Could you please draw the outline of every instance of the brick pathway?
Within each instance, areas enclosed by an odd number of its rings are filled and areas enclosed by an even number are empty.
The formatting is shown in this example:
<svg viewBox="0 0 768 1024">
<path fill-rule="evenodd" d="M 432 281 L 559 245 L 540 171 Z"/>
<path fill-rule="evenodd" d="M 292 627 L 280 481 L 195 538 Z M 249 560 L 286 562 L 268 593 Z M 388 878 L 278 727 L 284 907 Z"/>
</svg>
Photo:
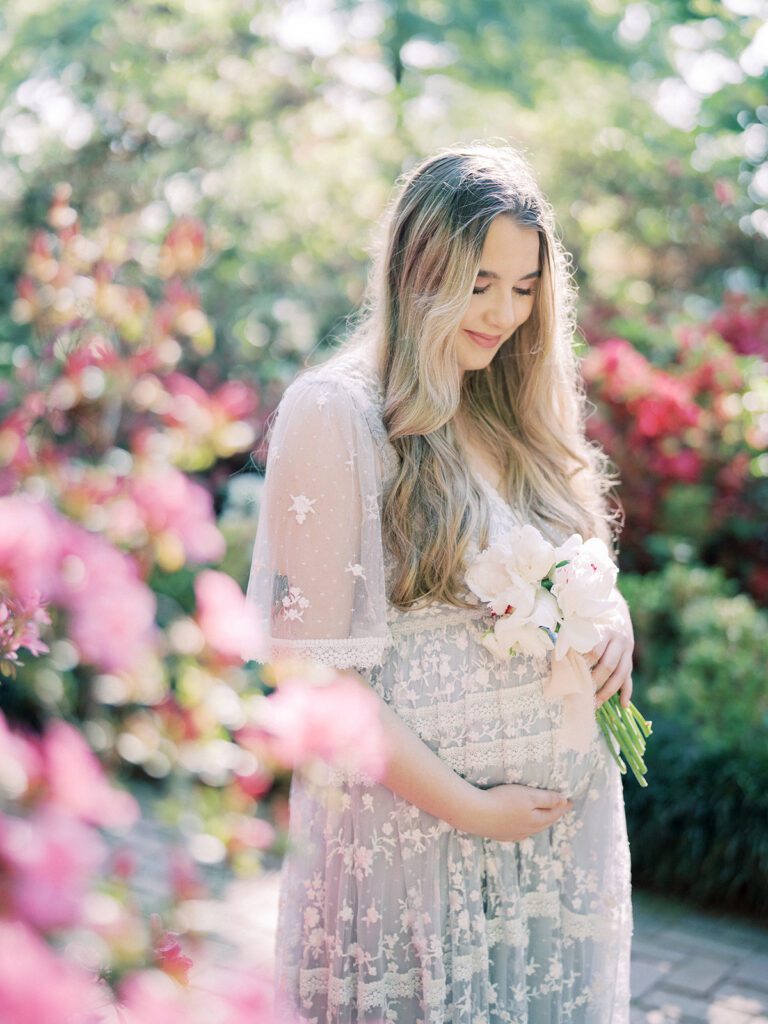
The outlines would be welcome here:
<svg viewBox="0 0 768 1024">
<path fill-rule="evenodd" d="M 633 901 L 634 921 L 632 964 L 632 1024 L 655 1024 L 705 1022 L 712 1024 L 768 1024 L 768 927 L 724 915 L 698 911 L 682 903 L 635 890 Z M 205 959 L 192 955 L 196 965 L 190 977 L 200 980 L 211 965 L 236 969 L 271 968 L 279 876 L 274 864 L 258 878 L 233 879 L 216 868 L 204 872 L 214 891 L 212 898 L 187 901 L 183 924 L 208 935 L 211 941 Z M 144 820 L 128 842 L 137 855 L 136 896 L 147 910 L 157 906 L 167 888 L 163 851 L 174 834 L 158 824 Z"/>
</svg>

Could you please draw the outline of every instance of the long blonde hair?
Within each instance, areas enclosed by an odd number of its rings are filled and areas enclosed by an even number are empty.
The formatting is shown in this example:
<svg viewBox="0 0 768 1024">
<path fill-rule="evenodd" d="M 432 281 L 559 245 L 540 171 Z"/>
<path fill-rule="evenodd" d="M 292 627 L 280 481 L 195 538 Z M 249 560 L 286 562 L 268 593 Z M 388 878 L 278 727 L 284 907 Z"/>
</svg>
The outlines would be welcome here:
<svg viewBox="0 0 768 1024">
<path fill-rule="evenodd" d="M 559 532 L 603 537 L 615 557 L 621 514 L 619 502 L 610 511 L 607 497 L 617 480 L 602 448 L 585 438 L 586 398 L 574 348 L 576 291 L 571 279 L 570 260 L 556 234 L 553 211 L 536 183 L 527 161 L 515 148 L 484 143 L 444 148 L 401 175 L 371 251 L 373 257 L 364 300 L 338 356 L 362 346 L 375 354 L 384 390 L 384 424 L 400 459 L 399 471 L 385 499 L 382 522 L 383 538 L 399 569 L 389 600 L 403 610 L 440 601 L 466 608 L 460 595 L 468 545 L 477 527 L 481 549 L 488 544 L 488 514 L 485 500 L 458 447 L 454 419 L 459 407 L 475 441 L 503 467 L 499 490 L 525 520 L 532 519 L 555 541 Z M 502 212 L 539 232 L 541 275 L 533 310 L 485 369 L 460 373 L 453 339 L 469 304 L 489 223 Z"/>
</svg>

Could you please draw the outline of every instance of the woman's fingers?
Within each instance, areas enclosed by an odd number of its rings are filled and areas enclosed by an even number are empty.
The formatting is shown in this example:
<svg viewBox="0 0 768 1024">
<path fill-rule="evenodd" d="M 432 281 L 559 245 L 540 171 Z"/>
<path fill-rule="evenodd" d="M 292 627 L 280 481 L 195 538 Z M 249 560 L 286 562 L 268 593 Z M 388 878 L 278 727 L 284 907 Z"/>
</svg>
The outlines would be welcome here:
<svg viewBox="0 0 768 1024">
<path fill-rule="evenodd" d="M 612 664 L 610 672 L 596 691 L 595 695 L 596 707 L 598 707 L 618 691 L 622 689 L 622 702 L 624 706 L 628 706 L 632 690 L 631 674 L 632 668 L 632 656 L 630 651 L 623 651 L 614 664 L 612 657 L 605 665 Z"/>
<path fill-rule="evenodd" d="M 631 700 L 633 689 L 632 679 L 630 674 L 624 683 L 621 688 L 621 698 L 620 698 L 622 706 L 629 707 Z"/>
</svg>

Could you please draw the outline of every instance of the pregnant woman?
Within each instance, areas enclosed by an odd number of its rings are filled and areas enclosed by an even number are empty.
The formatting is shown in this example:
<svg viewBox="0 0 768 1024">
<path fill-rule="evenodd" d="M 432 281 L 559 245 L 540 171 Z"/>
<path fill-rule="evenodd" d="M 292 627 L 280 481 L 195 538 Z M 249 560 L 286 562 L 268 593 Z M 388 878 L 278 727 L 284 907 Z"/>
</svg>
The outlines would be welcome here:
<svg viewBox="0 0 768 1024">
<path fill-rule="evenodd" d="M 377 695 L 392 755 L 382 780 L 329 769 L 327 778 L 293 776 L 290 800 L 290 850 L 283 865 L 276 955 L 279 1006 L 311 1024 L 558 1024 L 626 1024 L 629 1018 L 629 963 L 632 920 L 629 853 L 620 773 L 597 727 L 569 737 L 565 700 L 546 695 L 551 653 L 497 658 L 480 642 L 489 616 L 463 579 L 474 558 L 516 525 L 532 523 L 555 545 L 574 532 L 603 538 L 613 550 L 617 526 L 605 499 L 611 484 L 604 454 L 583 436 L 584 398 L 573 348 L 573 289 L 550 209 L 522 156 L 509 146 L 480 145 L 445 148 L 404 175 L 385 217 L 362 311 L 344 346 L 322 365 L 303 370 L 283 395 L 272 430 L 248 592 L 262 618 L 263 661 L 286 657 L 312 658 L 337 669 L 353 669 Z M 588 657 L 598 703 L 620 690 L 623 704 L 631 698 L 632 625 L 619 595 L 620 614 Z"/>
</svg>

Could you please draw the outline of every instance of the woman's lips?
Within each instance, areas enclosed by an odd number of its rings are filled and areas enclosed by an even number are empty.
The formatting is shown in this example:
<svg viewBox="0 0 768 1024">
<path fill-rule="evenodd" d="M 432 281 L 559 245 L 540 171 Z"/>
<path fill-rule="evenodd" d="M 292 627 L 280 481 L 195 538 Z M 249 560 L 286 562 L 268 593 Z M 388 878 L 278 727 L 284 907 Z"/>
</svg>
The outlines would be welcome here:
<svg viewBox="0 0 768 1024">
<path fill-rule="evenodd" d="M 465 329 L 466 332 L 476 344 L 484 348 L 492 348 L 496 346 L 501 339 L 501 335 L 493 336 L 490 337 L 470 331 Z"/>
</svg>

